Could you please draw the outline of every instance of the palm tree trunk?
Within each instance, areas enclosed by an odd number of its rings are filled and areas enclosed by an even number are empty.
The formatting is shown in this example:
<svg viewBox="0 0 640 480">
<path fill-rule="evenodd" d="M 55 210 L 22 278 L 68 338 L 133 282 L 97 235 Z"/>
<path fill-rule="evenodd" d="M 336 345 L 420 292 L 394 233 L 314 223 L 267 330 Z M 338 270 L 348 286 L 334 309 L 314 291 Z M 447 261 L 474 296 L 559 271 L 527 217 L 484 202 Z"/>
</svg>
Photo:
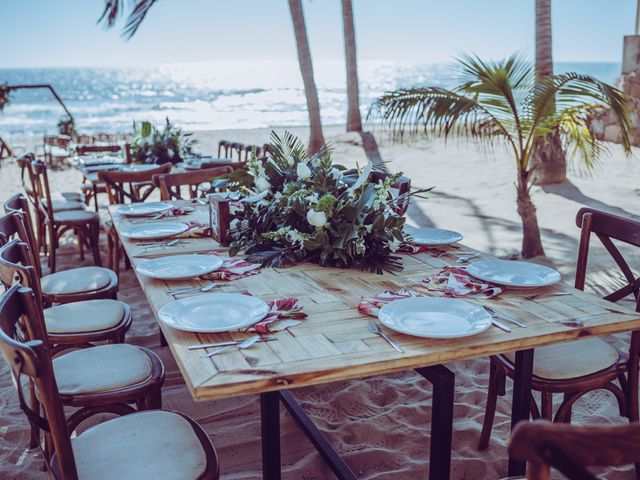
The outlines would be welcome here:
<svg viewBox="0 0 640 480">
<path fill-rule="evenodd" d="M 310 125 L 310 138 L 308 146 L 309 152 L 312 153 L 318 152 L 325 142 L 323 137 L 318 96 L 314 78 L 313 67 L 302 6 L 301 0 L 289 0 L 289 5 L 295 36 L 300 70 L 302 75 L 308 109 Z"/>
<path fill-rule="evenodd" d="M 362 132 L 362 124 L 359 100 L 359 87 L 357 69 L 356 44 L 353 15 L 352 0 L 342 0 L 343 24 L 345 52 L 347 84 L 348 109 L 347 118 L 347 131 Z"/>
<path fill-rule="evenodd" d="M 521 254 L 523 258 L 530 258 L 544 254 L 538 222 L 535 207 L 530 196 L 527 179 L 527 174 L 521 174 L 517 187 L 517 211 L 522 220 L 523 232 L 523 238 Z"/>
<path fill-rule="evenodd" d="M 554 133 L 539 143 L 534 151 L 533 162 L 535 166 L 534 183 L 542 185 L 566 182 L 566 160 L 559 136 Z M 552 40 L 551 5 L 551 0 L 536 0 L 536 20 L 535 29 L 536 61 L 535 66 L 536 80 L 540 81 L 554 74 L 553 73 Z"/>
</svg>

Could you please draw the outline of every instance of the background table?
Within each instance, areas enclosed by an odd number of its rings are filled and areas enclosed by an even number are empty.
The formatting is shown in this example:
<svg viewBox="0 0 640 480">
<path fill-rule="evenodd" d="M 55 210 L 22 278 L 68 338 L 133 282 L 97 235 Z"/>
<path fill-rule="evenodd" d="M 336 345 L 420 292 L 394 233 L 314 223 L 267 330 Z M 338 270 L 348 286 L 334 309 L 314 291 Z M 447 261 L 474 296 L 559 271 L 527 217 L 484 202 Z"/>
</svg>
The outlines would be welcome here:
<svg viewBox="0 0 640 480">
<path fill-rule="evenodd" d="M 372 296 L 386 290 L 412 289 L 425 295 L 432 295 L 422 280 L 455 261 L 453 256 L 435 257 L 425 252 L 414 255 L 402 255 L 404 271 L 379 275 L 352 269 L 325 268 L 308 263 L 277 269 L 262 269 L 260 274 L 227 283 L 213 291 L 234 292 L 248 291 L 266 301 L 285 296 L 297 296 L 309 317 L 299 325 L 274 335 L 277 340 L 259 343 L 247 350 L 202 359 L 202 350 L 188 350 L 188 345 L 246 338 L 247 334 L 234 333 L 212 334 L 196 334 L 172 329 L 158 321 L 192 396 L 197 401 L 248 394 L 261 394 L 263 430 L 263 469 L 269 478 L 279 478 L 279 457 L 276 464 L 270 447 L 277 432 L 277 395 L 267 394 L 293 388 L 414 369 L 435 382 L 432 433 L 446 436 L 431 442 L 430 478 L 448 478 L 451 428 L 447 416 L 452 410 L 453 396 L 447 385 L 453 381 L 452 374 L 440 365 L 453 361 L 517 351 L 512 418 L 512 424 L 528 418 L 534 347 L 579 339 L 592 335 L 602 335 L 640 329 L 640 314 L 615 306 L 625 314 L 610 312 L 611 303 L 562 284 L 534 290 L 507 290 L 496 299 L 480 301 L 527 324 L 528 328 L 513 326 L 511 334 L 495 328 L 475 336 L 451 340 L 433 340 L 413 337 L 385 330 L 404 350 L 404 354 L 397 352 L 379 337 L 369 332 L 368 317 L 359 313 L 356 308 L 362 296 Z M 213 251 L 224 253 L 225 249 L 209 238 L 190 238 L 188 244 L 160 249 L 146 249 L 123 237 L 123 245 L 133 264 L 157 256 Z M 137 275 L 155 316 L 173 298 L 166 294 L 168 283 Z M 188 216 L 176 217 L 176 221 L 208 222 L 208 207 L 182 201 L 175 204 L 191 204 L 197 209 Z M 564 326 L 559 321 L 577 316 L 598 314 L 586 320 L 581 328 Z M 528 295 L 548 291 L 569 291 L 571 295 L 530 300 Z M 115 213 L 113 205 L 110 209 L 118 233 L 130 220 Z M 171 288 L 197 284 L 206 285 L 206 280 L 171 282 Z M 524 464 L 510 461 L 510 474 L 523 472 Z M 286 401 L 293 398 L 285 392 L 280 397 L 291 412 L 296 406 Z M 330 452 L 321 451 L 325 459 L 331 463 Z M 248 370 L 264 371 L 260 374 L 241 373 Z M 342 478 L 351 478 L 347 471 Z M 481 258 L 493 258 L 482 253 Z"/>
</svg>

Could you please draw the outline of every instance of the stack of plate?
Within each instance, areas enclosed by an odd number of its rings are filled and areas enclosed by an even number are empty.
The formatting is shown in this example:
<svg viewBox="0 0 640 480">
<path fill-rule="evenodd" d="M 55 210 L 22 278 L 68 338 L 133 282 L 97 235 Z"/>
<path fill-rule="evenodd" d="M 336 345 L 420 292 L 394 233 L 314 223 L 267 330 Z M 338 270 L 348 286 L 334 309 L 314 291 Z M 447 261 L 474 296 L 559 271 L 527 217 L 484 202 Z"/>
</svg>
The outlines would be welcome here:
<svg viewBox="0 0 640 480">
<path fill-rule="evenodd" d="M 487 260 L 473 263 L 467 267 L 467 272 L 472 276 L 484 281 L 498 285 L 514 288 L 519 288 L 523 289 L 545 287 L 556 283 L 561 280 L 561 276 L 559 272 L 549 267 L 529 262 L 505 260 Z"/>
</svg>

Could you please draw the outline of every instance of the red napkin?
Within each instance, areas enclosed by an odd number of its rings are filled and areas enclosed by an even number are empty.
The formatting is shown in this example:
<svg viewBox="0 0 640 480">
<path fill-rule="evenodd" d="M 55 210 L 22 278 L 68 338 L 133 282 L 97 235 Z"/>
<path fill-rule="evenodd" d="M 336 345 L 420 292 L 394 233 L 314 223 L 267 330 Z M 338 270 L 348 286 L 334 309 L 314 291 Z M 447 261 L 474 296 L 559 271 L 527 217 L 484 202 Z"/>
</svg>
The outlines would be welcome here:
<svg viewBox="0 0 640 480">
<path fill-rule="evenodd" d="M 473 277 L 465 270 L 461 268 L 451 266 L 447 266 L 437 273 L 425 279 L 424 282 L 429 290 L 442 292 L 445 297 L 460 297 L 471 296 L 488 299 L 498 296 L 504 290 L 494 284 L 486 283 Z"/>
<path fill-rule="evenodd" d="M 296 297 L 283 297 L 268 302 L 270 310 L 264 319 L 257 323 L 239 331 L 244 332 L 254 332 L 262 334 L 266 334 L 281 331 L 299 324 L 301 319 L 307 318 L 308 315 L 302 311 L 303 307 Z M 248 291 L 246 294 L 251 295 Z"/>
<path fill-rule="evenodd" d="M 250 276 L 255 275 L 260 273 L 260 265 L 243 260 L 220 255 L 216 252 L 211 252 L 208 254 L 220 257 L 223 261 L 222 267 L 217 271 L 201 276 L 201 278 L 208 280 L 231 281 Z"/>
<path fill-rule="evenodd" d="M 363 297 L 357 308 L 359 312 L 370 316 L 377 317 L 379 311 L 384 305 L 393 301 L 408 298 L 424 296 L 414 291 L 402 289 L 402 290 L 396 292 L 392 291 L 387 291 L 372 297 Z"/>
</svg>

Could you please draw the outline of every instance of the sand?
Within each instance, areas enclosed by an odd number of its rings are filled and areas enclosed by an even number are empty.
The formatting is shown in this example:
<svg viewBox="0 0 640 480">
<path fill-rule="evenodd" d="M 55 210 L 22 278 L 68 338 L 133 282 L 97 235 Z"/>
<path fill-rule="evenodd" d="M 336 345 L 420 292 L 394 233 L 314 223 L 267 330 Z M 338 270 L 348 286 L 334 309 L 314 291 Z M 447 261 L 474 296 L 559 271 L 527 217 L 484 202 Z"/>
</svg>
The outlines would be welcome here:
<svg viewBox="0 0 640 480">
<path fill-rule="evenodd" d="M 413 371 L 398 374 L 294 390 L 297 398 L 357 475 L 364 479 L 408 479 L 427 478 L 431 386 Z M 446 144 L 440 140 L 401 145 L 379 140 L 381 154 L 390 171 L 403 170 L 417 187 L 437 186 L 428 200 L 419 200 L 409 209 L 409 222 L 421 226 L 434 225 L 463 232 L 466 244 L 504 257 L 519 252 L 521 229 L 515 206 L 513 160 L 499 148 L 488 154 L 480 154 L 466 141 Z M 135 321 L 126 341 L 154 348 L 168 367 L 163 396 L 165 407 L 187 413 L 203 424 L 220 452 L 222 477 L 229 480 L 260 478 L 260 437 L 258 396 L 248 396 L 203 403 L 192 401 L 168 349 L 158 347 L 157 326 L 132 271 L 122 271 L 120 298 L 131 305 Z M 583 204 L 640 218 L 637 182 L 640 166 L 637 158 L 626 159 L 617 145 L 611 147 L 611 157 L 589 177 L 572 173 L 568 185 L 533 190 L 547 256 L 543 261 L 558 267 L 567 282 L 572 282 L 579 231 L 573 218 Z M 509 432 L 510 393 L 499 402 L 490 448 L 483 452 L 475 450 L 483 415 L 488 377 L 488 358 L 448 364 L 456 375 L 455 412 L 451 479 L 494 479 L 506 476 L 506 448 Z M 45 478 L 38 453 L 25 451 L 28 437 L 27 421 L 18 408 L 5 364 L 0 367 L 0 478 Z M 313 480 L 335 478 L 286 412 L 282 416 L 283 478 Z M 608 393 L 594 392 L 583 399 L 574 407 L 574 423 L 621 423 L 614 400 Z M 357 135 L 342 133 L 338 127 L 327 129 L 326 138 L 334 143 L 335 159 L 348 165 L 367 161 Z M 600 245 L 593 249 L 590 264 L 595 274 L 589 279 L 588 287 L 599 294 L 621 281 Z M 259 144 L 268 140 L 267 129 L 197 133 L 201 151 L 214 154 L 219 138 Z M 0 202 L 21 189 L 15 161 L 7 161 L 0 171 Z M 80 184 L 80 175 L 72 169 L 50 174 L 55 190 L 71 190 Z M 60 263 L 65 269 L 79 264 L 71 244 L 61 250 Z M 605 470 L 608 479 L 634 478 L 630 468 Z M 626 334 L 609 339 L 613 344 L 625 349 Z M 305 129 L 295 129 L 306 142 Z M 630 252 L 637 266 L 640 255 Z"/>
</svg>

